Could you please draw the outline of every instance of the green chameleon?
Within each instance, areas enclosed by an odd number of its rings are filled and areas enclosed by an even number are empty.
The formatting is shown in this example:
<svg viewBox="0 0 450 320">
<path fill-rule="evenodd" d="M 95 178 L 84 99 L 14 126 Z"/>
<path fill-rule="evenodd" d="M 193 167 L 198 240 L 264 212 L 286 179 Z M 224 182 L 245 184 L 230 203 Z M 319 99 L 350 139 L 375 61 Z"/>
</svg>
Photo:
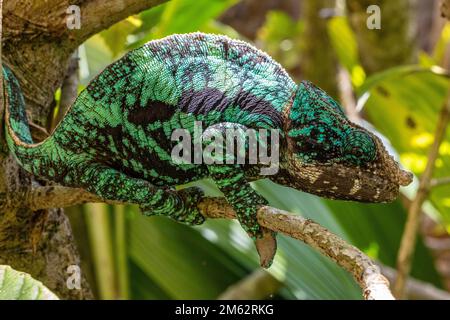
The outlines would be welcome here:
<svg viewBox="0 0 450 320">
<path fill-rule="evenodd" d="M 175 186 L 205 178 L 211 178 L 234 209 L 243 228 L 255 241 L 262 267 L 269 267 L 276 251 L 276 235 L 258 224 L 256 214 L 261 206 L 267 205 L 267 201 L 251 187 L 250 182 L 262 178 L 267 178 L 282 185 L 329 198 L 373 202 L 387 202 L 397 198 L 399 186 L 409 184 L 412 176 L 401 169 L 384 148 L 379 138 L 347 119 L 340 105 L 319 88 L 306 81 L 296 85 L 283 68 L 266 54 L 246 43 L 223 36 L 194 33 L 171 36 L 151 42 L 128 53 L 124 57 L 110 65 L 83 90 L 52 134 L 42 142 L 34 143 L 31 137 L 20 86 L 10 69 L 4 66 L 6 138 L 9 148 L 23 168 L 36 176 L 70 187 L 84 188 L 104 199 L 138 204 L 145 215 L 164 215 L 192 225 L 201 224 L 204 220 L 196 205 L 204 194 L 199 188 L 191 187 L 176 191 Z M 183 128 L 192 133 L 195 121 L 200 121 L 204 127 L 214 126 L 222 131 L 231 128 L 274 129 L 280 132 L 279 150 L 280 160 L 278 173 L 270 176 L 261 176 L 258 170 L 266 164 L 201 164 L 175 163 L 170 155 L 175 143 L 171 138 L 173 130 Z"/>
</svg>

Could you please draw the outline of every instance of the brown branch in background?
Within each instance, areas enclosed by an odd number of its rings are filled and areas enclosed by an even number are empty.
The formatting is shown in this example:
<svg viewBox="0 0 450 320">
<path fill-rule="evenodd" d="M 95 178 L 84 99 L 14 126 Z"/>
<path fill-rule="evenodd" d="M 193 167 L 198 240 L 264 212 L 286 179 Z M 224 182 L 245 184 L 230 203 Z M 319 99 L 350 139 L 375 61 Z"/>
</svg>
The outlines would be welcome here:
<svg viewBox="0 0 450 320">
<path fill-rule="evenodd" d="M 361 122 L 361 118 L 359 114 L 356 109 L 356 102 L 355 97 L 352 86 L 350 74 L 348 72 L 344 67 L 340 66 L 338 68 L 338 84 L 339 94 L 340 100 L 344 108 L 345 112 L 347 116 L 352 122 L 359 123 Z"/>
<path fill-rule="evenodd" d="M 52 132 L 53 130 L 62 119 L 69 108 L 74 102 L 77 97 L 78 93 L 79 76 L 78 73 L 79 67 L 79 63 L 78 50 L 75 50 L 70 59 L 68 68 L 67 73 L 63 81 L 61 88 L 61 93 L 58 111 L 55 117 L 51 113 L 51 121 L 49 121 L 51 127 L 49 131 Z"/>
<path fill-rule="evenodd" d="M 82 27 L 75 32 L 77 40 L 77 46 L 92 35 L 102 30 L 107 28 L 113 24 L 111 21 L 116 22 L 123 20 L 129 16 L 143 11 L 149 8 L 166 2 L 168 0 L 111 0 L 107 1 L 101 0 L 90 0 L 81 2 L 81 12 L 83 12 Z"/>
<path fill-rule="evenodd" d="M 412 300 L 450 300 L 450 293 L 444 290 L 435 287 L 432 284 L 409 277 L 406 282 L 405 289 L 405 296 Z M 393 283 L 397 276 L 397 271 L 390 267 L 383 265 L 379 265 L 382 273 L 389 281 Z"/>
<path fill-rule="evenodd" d="M 441 16 L 447 18 L 447 20 L 450 20 L 450 0 L 441 0 L 441 7 L 440 5 Z"/>
<path fill-rule="evenodd" d="M 439 154 L 439 148 L 444 138 L 450 115 L 450 90 L 449 95 L 439 115 L 433 144 L 429 152 L 426 167 L 420 179 L 419 187 L 417 193 L 408 210 L 408 215 L 397 258 L 397 264 L 398 274 L 393 289 L 394 295 L 398 298 L 403 298 L 405 291 L 406 280 L 411 270 L 412 259 L 416 242 L 418 229 L 421 215 L 421 206 L 428 196 L 431 186 L 431 182 L 436 160 Z"/>
<path fill-rule="evenodd" d="M 259 300 L 264 299 L 270 297 L 276 293 L 284 284 L 278 280 L 268 272 L 263 269 L 257 269 L 235 284 L 226 289 L 217 299 L 220 300 Z"/>
</svg>

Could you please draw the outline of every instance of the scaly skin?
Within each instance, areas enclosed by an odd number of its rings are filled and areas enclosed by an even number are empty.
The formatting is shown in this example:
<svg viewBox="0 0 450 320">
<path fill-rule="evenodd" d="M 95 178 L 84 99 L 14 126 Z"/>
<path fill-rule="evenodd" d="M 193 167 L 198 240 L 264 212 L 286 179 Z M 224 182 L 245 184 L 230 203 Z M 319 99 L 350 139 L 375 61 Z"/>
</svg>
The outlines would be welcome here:
<svg viewBox="0 0 450 320">
<path fill-rule="evenodd" d="M 176 192 L 174 186 L 208 177 L 212 178 L 234 209 L 241 224 L 250 236 L 273 249 L 260 260 L 264 266 L 269 266 L 275 251 L 275 235 L 260 227 L 256 219 L 256 211 L 268 202 L 250 187 L 249 181 L 261 178 L 255 171 L 260 165 L 229 165 L 175 164 L 170 155 L 175 143 L 170 139 L 174 129 L 187 129 L 193 135 L 194 121 L 201 121 L 204 128 L 225 123 L 243 128 L 264 129 L 276 129 L 280 131 L 281 171 L 269 178 L 290 187 L 333 198 L 375 202 L 393 200 L 398 192 L 398 184 L 407 184 L 409 178 L 387 154 L 378 138 L 364 129 L 349 122 L 339 105 L 325 93 L 307 81 L 296 85 L 281 66 L 264 53 L 246 43 L 221 36 L 194 33 L 185 35 L 176 35 L 152 42 L 132 51 L 108 67 L 87 86 L 50 137 L 40 143 L 33 143 L 27 122 L 20 87 L 11 71 L 5 67 L 4 72 L 7 99 L 6 118 L 6 135 L 9 148 L 23 167 L 34 175 L 72 187 L 81 187 L 105 199 L 139 204 L 144 214 L 152 215 L 160 214 L 191 224 L 201 224 L 204 220 L 196 206 L 203 193 L 199 189 L 191 188 Z"/>
</svg>

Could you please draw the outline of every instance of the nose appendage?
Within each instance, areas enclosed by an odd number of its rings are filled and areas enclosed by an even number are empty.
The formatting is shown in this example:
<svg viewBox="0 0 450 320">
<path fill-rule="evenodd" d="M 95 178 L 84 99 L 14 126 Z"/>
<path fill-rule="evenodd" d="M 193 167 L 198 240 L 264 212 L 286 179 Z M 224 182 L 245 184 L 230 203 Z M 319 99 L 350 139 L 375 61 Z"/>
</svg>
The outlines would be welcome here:
<svg viewBox="0 0 450 320">
<path fill-rule="evenodd" d="M 408 186 L 413 180 L 413 174 L 410 172 L 400 169 L 399 168 L 398 181 L 399 185 L 404 186 Z"/>
<path fill-rule="evenodd" d="M 385 174 L 389 175 L 389 180 L 390 180 L 400 186 L 408 186 L 412 182 L 413 178 L 413 174 L 410 172 L 402 169 L 397 161 L 395 161 L 393 157 L 388 153 L 380 141 L 376 140 L 378 150 L 380 150 L 381 167 L 384 168 Z"/>
</svg>

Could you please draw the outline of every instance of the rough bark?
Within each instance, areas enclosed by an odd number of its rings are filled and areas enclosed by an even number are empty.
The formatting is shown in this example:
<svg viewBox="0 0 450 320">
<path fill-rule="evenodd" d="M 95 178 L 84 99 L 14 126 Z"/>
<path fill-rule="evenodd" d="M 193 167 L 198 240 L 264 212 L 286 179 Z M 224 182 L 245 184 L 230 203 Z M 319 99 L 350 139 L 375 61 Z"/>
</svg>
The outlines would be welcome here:
<svg viewBox="0 0 450 320">
<path fill-rule="evenodd" d="M 8 0 L 3 7 L 3 48 L 2 52 L 3 62 L 11 67 L 21 84 L 32 121 L 42 127 L 47 127 L 46 123 L 55 91 L 61 84 L 65 77 L 71 55 L 76 48 L 90 36 L 133 14 L 161 3 L 166 0 L 113 0 L 109 1 L 97 0 L 49 0 L 45 1 L 25 0 Z M 0 163 L 0 244 L 0 264 L 7 264 L 16 269 L 27 272 L 41 281 L 63 299 L 84 299 L 93 297 L 89 287 L 82 277 L 82 290 L 69 290 L 66 285 L 67 276 L 66 269 L 68 265 L 79 264 L 79 258 L 73 240 L 70 226 L 62 209 L 44 210 L 33 212 L 24 197 L 31 193 L 32 187 L 40 184 L 23 171 L 9 155 L 2 155 Z M 81 29 L 69 30 L 66 24 L 66 11 L 69 5 L 79 5 L 81 10 Z"/>
</svg>

